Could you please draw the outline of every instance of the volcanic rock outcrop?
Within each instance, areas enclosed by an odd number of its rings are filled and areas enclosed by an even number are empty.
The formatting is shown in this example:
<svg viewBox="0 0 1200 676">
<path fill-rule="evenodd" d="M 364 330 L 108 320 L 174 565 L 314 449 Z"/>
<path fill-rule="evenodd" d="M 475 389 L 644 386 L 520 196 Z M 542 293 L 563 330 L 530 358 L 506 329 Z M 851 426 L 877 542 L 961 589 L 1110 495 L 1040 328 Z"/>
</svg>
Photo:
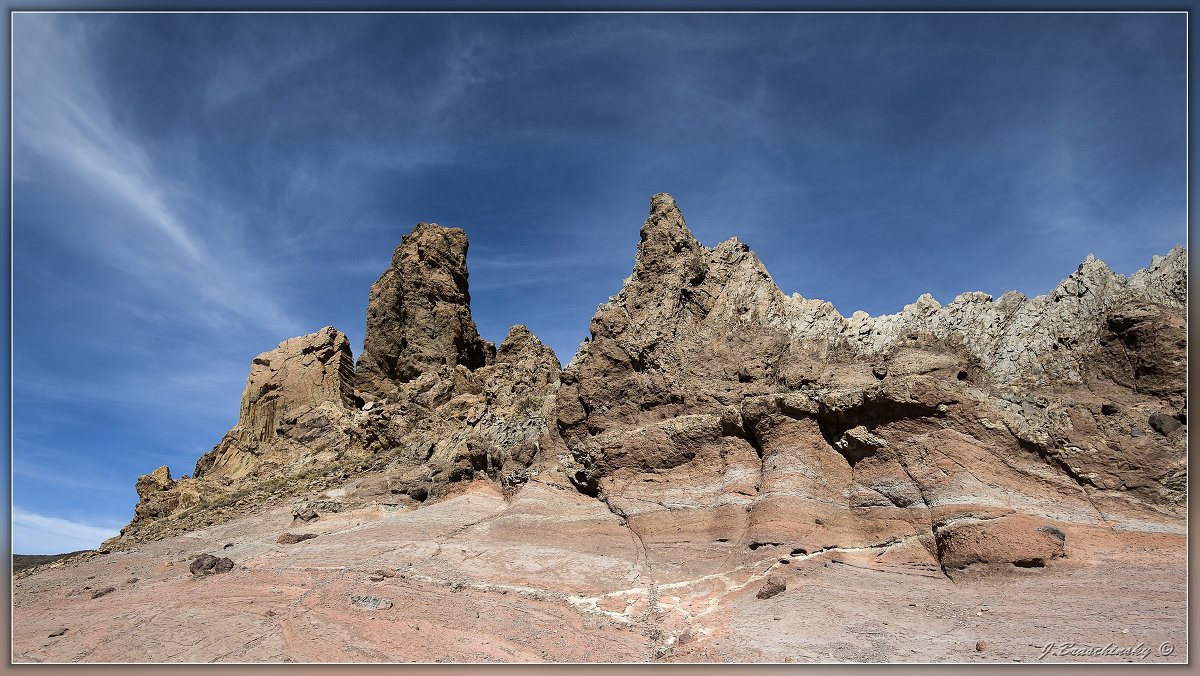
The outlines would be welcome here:
<svg viewBox="0 0 1200 676">
<path fill-rule="evenodd" d="M 468 244 L 465 232 L 457 228 L 444 228 L 435 224 L 419 223 L 395 249 L 391 265 L 371 287 L 363 352 L 357 366 L 357 386 L 364 392 L 386 395 L 432 369 L 460 365 L 474 371 L 489 363 L 495 354 L 494 346 L 481 338 L 471 317 L 466 259 Z"/>
<path fill-rule="evenodd" d="M 920 575 L 949 576 L 1052 565 L 1073 551 L 1060 525 L 1181 519 L 1186 510 L 1186 253 L 1178 247 L 1127 279 L 1091 257 L 1046 296 L 964 294 L 944 306 L 927 295 L 891 316 L 841 315 L 829 303 L 783 294 L 751 249 L 734 238 L 707 249 L 694 239 L 671 196 L 653 195 L 630 278 L 591 320 L 590 336 L 566 367 L 526 327 L 515 326 L 498 348 L 481 338 L 470 315 L 465 233 L 422 222 L 397 246 L 391 266 L 371 288 L 365 344 L 355 369 L 346 337 L 332 328 L 289 340 L 253 361 L 237 426 L 197 464 L 194 476 L 172 480 L 165 467 L 139 479 L 134 521 L 104 548 L 119 548 L 213 523 L 262 502 L 308 496 L 338 485 L 337 495 L 296 507 L 305 515 L 369 504 L 410 506 L 445 497 L 469 480 L 491 480 L 532 519 L 547 490 L 577 491 L 618 517 L 639 543 L 639 560 L 657 580 L 717 572 L 764 546 L 802 557 L 825 551 L 880 550 L 876 563 Z M 698 559 L 694 543 L 710 542 Z"/>
</svg>

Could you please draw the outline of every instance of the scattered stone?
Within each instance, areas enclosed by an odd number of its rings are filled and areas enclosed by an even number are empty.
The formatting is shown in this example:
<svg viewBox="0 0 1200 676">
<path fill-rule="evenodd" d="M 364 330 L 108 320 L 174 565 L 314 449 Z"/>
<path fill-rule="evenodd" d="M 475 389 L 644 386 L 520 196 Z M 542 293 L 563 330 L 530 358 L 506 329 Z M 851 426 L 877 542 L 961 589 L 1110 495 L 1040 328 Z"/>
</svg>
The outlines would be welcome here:
<svg viewBox="0 0 1200 676">
<path fill-rule="evenodd" d="M 379 610 L 391 608 L 393 604 L 391 600 L 368 595 L 353 595 L 350 600 L 352 604 L 365 609 Z"/>
<path fill-rule="evenodd" d="M 380 582 L 384 580 L 384 576 L 380 575 L 370 575 L 367 580 L 374 582 Z"/>
<path fill-rule="evenodd" d="M 1168 436 L 1183 426 L 1176 418 L 1162 412 L 1157 412 L 1150 415 L 1148 421 L 1150 426 L 1156 431 L 1164 436 Z"/>
<path fill-rule="evenodd" d="M 225 543 L 227 544 L 223 545 L 223 549 L 228 549 L 233 547 L 234 545 L 234 543 Z"/>
<path fill-rule="evenodd" d="M 975 650 L 978 652 L 982 652 L 986 650 L 988 646 L 987 642 L 983 640 L 977 640 L 975 644 Z"/>
<path fill-rule="evenodd" d="M 127 584 L 134 584 L 138 582 L 139 578 L 133 577 L 129 578 L 124 582 Z"/>
<path fill-rule="evenodd" d="M 318 536 L 314 534 L 300 534 L 284 533 L 277 538 L 277 543 L 282 544 L 294 544 L 315 538 Z"/>
<path fill-rule="evenodd" d="M 110 586 L 92 592 L 91 598 L 94 599 L 104 596 L 114 591 L 115 591 L 115 587 Z"/>
<path fill-rule="evenodd" d="M 63 627 L 49 634 L 47 638 L 52 638 L 56 637 L 61 636 L 68 632 L 70 628 Z"/>
<path fill-rule="evenodd" d="M 887 376 L 888 370 L 885 365 L 876 365 L 872 370 L 873 375 L 878 379 L 882 380 Z"/>
<path fill-rule="evenodd" d="M 755 596 L 759 599 L 767 599 L 777 595 L 786 590 L 786 581 L 783 577 L 777 576 L 770 576 Z"/>
<path fill-rule="evenodd" d="M 192 561 L 189 567 L 193 576 L 200 576 L 225 573 L 231 571 L 234 565 L 233 561 L 227 557 L 219 558 L 209 554 L 203 554 Z"/>
<path fill-rule="evenodd" d="M 389 578 L 397 576 L 395 570 L 385 569 L 379 569 L 375 571 L 374 570 L 373 575 Z"/>
</svg>

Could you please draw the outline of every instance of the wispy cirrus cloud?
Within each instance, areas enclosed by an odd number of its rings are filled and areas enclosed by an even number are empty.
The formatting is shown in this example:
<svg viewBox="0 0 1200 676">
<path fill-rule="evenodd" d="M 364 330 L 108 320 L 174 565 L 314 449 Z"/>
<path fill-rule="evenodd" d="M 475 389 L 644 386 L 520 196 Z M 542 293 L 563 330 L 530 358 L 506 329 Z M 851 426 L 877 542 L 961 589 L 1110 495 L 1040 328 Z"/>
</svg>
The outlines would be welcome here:
<svg viewBox="0 0 1200 676">
<path fill-rule="evenodd" d="M 95 548 L 103 541 L 118 534 L 121 526 L 113 524 L 98 524 L 94 522 L 75 521 L 58 517 L 44 515 L 14 506 L 12 514 L 12 553 L 17 554 L 56 554 Z"/>
<path fill-rule="evenodd" d="M 165 155 L 139 143 L 113 116 L 114 101 L 102 89 L 103 78 L 89 53 L 89 34 L 69 15 L 18 15 L 20 54 L 15 60 L 14 151 L 18 182 L 35 182 L 51 196 L 94 204 L 89 216 L 46 221 L 49 228 L 96 260 L 105 261 L 125 276 L 158 292 L 160 303 L 189 304 L 202 312 L 190 315 L 195 324 L 226 323 L 229 316 L 285 334 L 299 325 L 271 291 L 270 275 L 250 262 L 254 257 L 237 231 L 239 223 L 219 220 L 226 213 L 195 185 L 188 155 Z M 58 180 L 61 192 L 54 196 L 54 180 Z"/>
</svg>

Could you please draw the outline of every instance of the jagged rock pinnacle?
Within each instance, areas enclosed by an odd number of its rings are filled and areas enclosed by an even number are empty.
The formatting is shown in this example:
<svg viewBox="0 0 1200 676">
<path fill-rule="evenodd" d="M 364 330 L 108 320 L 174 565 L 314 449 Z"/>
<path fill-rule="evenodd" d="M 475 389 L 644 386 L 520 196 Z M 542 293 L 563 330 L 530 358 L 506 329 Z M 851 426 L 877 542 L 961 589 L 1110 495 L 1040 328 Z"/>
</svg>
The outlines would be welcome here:
<svg viewBox="0 0 1200 676">
<path fill-rule="evenodd" d="M 395 249 L 391 265 L 372 286 L 368 307 L 366 333 L 356 372 L 356 386 L 362 392 L 383 396 L 396 390 L 397 385 L 413 380 L 430 369 L 459 365 L 474 369 L 484 366 L 492 357 L 492 345 L 481 338 L 471 316 L 466 259 L 469 242 L 463 230 L 423 222 L 417 224 Z"/>
</svg>

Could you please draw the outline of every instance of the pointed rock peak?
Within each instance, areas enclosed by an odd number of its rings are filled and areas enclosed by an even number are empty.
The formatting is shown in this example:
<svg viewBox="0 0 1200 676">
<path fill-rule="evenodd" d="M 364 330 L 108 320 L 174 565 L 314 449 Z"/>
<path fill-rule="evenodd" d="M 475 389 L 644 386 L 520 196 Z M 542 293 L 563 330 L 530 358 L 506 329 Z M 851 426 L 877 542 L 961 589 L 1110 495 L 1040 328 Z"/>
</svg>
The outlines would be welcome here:
<svg viewBox="0 0 1200 676">
<path fill-rule="evenodd" d="M 411 264 L 433 267 L 456 268 L 461 267 L 465 281 L 466 269 L 465 261 L 469 243 L 465 231 L 459 228 L 444 227 L 435 223 L 419 222 L 408 235 L 404 236 L 394 251 L 392 266 L 398 269 L 404 267 L 407 258 Z"/>
<path fill-rule="evenodd" d="M 666 193 L 659 193 L 651 196 L 650 213 L 642 228 L 641 233 L 643 243 L 654 238 L 663 238 L 671 241 L 682 240 L 689 240 L 695 242 L 673 197 Z"/>
<path fill-rule="evenodd" d="M 172 477 L 168 466 L 165 465 L 158 468 L 149 474 L 145 475 L 139 476 L 136 482 L 135 490 L 140 497 L 157 491 L 162 491 L 168 489 L 175 483 Z"/>
<path fill-rule="evenodd" d="M 506 346 L 512 346 L 532 341 L 536 342 L 540 342 L 534 333 L 525 325 L 519 324 L 511 327 L 501 345 L 500 349 L 505 349 Z"/>
<path fill-rule="evenodd" d="M 498 357 L 517 352 L 522 352 L 532 348 L 542 347 L 542 342 L 524 325 L 514 325 L 509 331 L 505 338 L 502 342 L 497 351 Z"/>
<path fill-rule="evenodd" d="M 1062 284 L 1066 284 L 1073 280 L 1086 283 L 1087 282 L 1102 286 L 1116 280 L 1117 276 L 1104 261 L 1089 253 L 1076 269 Z"/>
<path fill-rule="evenodd" d="M 904 312 L 909 313 L 923 315 L 929 315 L 934 313 L 942 308 L 941 304 L 929 293 L 924 293 L 915 302 L 904 307 Z"/>
<path fill-rule="evenodd" d="M 1080 264 L 1077 269 L 1079 271 L 1108 270 L 1107 264 L 1102 260 L 1096 257 L 1093 253 L 1089 253 Z"/>
<path fill-rule="evenodd" d="M 671 194 L 663 192 L 652 195 L 650 204 L 651 216 L 665 213 L 673 211 L 678 213 L 678 208 L 675 200 Z"/>
<path fill-rule="evenodd" d="M 688 229 L 673 197 L 666 193 L 658 193 L 651 197 L 650 214 L 641 229 L 641 239 L 636 256 L 635 273 L 644 272 L 662 273 L 673 268 L 676 261 L 682 258 L 692 258 L 702 253 L 703 248 Z"/>
<path fill-rule="evenodd" d="M 372 286 L 368 307 L 364 349 L 359 359 L 356 380 L 360 391 L 385 396 L 399 384 L 413 380 L 428 370 L 463 365 L 473 370 L 485 365 L 492 355 L 490 345 L 479 336 L 470 313 L 467 262 L 468 238 L 463 230 L 421 221 L 396 247 L 391 265 Z"/>
<path fill-rule="evenodd" d="M 543 359 L 549 356 L 557 364 L 557 357 L 549 347 L 543 344 L 537 336 L 524 325 L 515 325 L 509 331 L 506 337 L 502 342 L 497 351 L 497 362 L 516 361 L 528 357 Z"/>
</svg>

